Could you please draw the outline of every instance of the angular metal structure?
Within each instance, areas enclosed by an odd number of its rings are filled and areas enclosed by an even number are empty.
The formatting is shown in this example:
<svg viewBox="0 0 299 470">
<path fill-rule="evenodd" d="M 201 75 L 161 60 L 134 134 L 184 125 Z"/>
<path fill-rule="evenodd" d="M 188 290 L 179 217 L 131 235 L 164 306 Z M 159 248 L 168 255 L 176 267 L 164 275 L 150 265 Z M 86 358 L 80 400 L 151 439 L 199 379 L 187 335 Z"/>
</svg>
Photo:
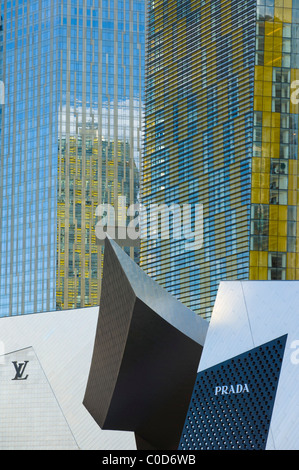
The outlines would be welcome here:
<svg viewBox="0 0 299 470">
<path fill-rule="evenodd" d="M 287 335 L 281 337 L 252 349 L 227 361 L 221 363 L 198 374 L 180 443 L 179 450 L 232 450 L 236 449 L 265 450 L 267 442 L 272 415 L 281 369 Z"/>
<path fill-rule="evenodd" d="M 179 450 L 195 451 L 200 450 L 299 450 L 299 400 L 297 391 L 299 382 L 299 281 L 221 281 L 201 360 L 180 443 Z"/>
<path fill-rule="evenodd" d="M 0 450 L 67 450 L 136 451 L 136 442 L 134 433 L 103 430 L 99 427 L 82 403 L 86 387 L 94 345 L 94 339 L 98 318 L 98 307 L 93 307 L 64 311 L 0 318 L 0 374 L 1 378 L 0 397 Z"/>
<path fill-rule="evenodd" d="M 104 266 L 100 310 L 90 371 L 83 404 L 102 429 L 131 431 L 135 431 L 137 447 L 141 449 L 177 449 L 196 377 L 199 362 L 208 328 L 208 322 L 195 314 L 164 290 L 138 267 L 113 240 L 107 238 L 105 245 Z"/>
</svg>

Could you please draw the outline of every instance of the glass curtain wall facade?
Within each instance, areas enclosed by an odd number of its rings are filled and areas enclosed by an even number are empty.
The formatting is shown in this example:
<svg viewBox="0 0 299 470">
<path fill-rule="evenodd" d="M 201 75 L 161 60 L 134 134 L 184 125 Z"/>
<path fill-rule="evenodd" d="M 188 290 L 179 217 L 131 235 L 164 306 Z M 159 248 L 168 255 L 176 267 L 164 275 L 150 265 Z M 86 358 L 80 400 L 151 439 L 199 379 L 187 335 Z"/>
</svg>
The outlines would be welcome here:
<svg viewBox="0 0 299 470">
<path fill-rule="evenodd" d="M 102 276 L 103 247 L 99 245 L 95 235 L 96 209 L 99 204 L 111 204 L 117 211 L 119 195 L 125 197 L 128 205 L 136 203 L 139 196 L 139 178 L 141 150 L 142 89 L 144 77 L 145 0 L 92 0 L 79 2 L 70 0 L 61 2 L 61 12 L 62 18 L 60 60 L 64 65 L 59 107 L 58 197 L 56 298 L 58 308 L 68 308 L 98 305 L 100 300 L 99 280 Z M 130 255 L 138 260 L 137 249 L 129 248 Z"/>
<path fill-rule="evenodd" d="M 297 78 L 298 21 L 297 10 L 299 2 L 288 0 L 229 0 L 224 2 L 219 0 L 172 0 L 148 2 L 147 71 L 145 125 L 145 151 L 142 174 L 142 202 L 146 205 L 153 203 L 203 204 L 203 246 L 200 250 L 186 251 L 182 240 L 142 240 L 140 265 L 167 289 L 196 312 L 209 320 L 220 280 L 229 279 L 298 279 L 297 207 L 298 105 L 292 102 L 292 86 Z"/>
<path fill-rule="evenodd" d="M 255 78 L 254 107 L 254 127 L 251 200 L 252 204 L 251 223 L 250 279 L 299 280 L 299 233 L 297 223 L 299 219 L 298 206 L 298 107 L 299 51 L 299 0 L 285 0 L 283 1 L 260 1 L 257 10 Z"/>
<path fill-rule="evenodd" d="M 0 214 L 1 259 L 0 274 L 0 316 L 6 316 L 87 306 L 99 304 L 103 249 L 95 238 L 96 208 L 101 203 L 117 203 L 117 195 L 126 196 L 128 204 L 135 202 L 139 196 L 140 149 L 142 109 L 143 102 L 145 11 L 144 1 L 92 0 L 18 0 L 1 2 L 1 14 L 3 26 L 3 80 L 5 87 L 5 103 L 2 107 Z M 139 254 L 130 247 L 129 251 L 134 258 Z"/>
</svg>

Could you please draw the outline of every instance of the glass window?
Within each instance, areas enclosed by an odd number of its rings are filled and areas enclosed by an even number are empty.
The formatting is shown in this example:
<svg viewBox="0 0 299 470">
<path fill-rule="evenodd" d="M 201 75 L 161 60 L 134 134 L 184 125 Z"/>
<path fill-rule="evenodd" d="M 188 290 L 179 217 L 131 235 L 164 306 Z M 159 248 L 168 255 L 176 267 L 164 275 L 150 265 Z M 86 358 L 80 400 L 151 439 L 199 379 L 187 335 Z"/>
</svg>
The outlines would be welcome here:
<svg viewBox="0 0 299 470">
<path fill-rule="evenodd" d="M 283 38 L 282 47 L 282 52 L 289 53 L 291 52 L 291 40 L 289 39 Z"/>
<path fill-rule="evenodd" d="M 253 138 L 254 142 L 261 141 L 262 139 L 262 128 L 260 127 L 258 127 L 254 129 L 254 131 Z"/>
<path fill-rule="evenodd" d="M 282 129 L 280 133 L 280 142 L 284 144 L 288 144 L 290 140 L 290 133 L 288 129 Z"/>
<path fill-rule="evenodd" d="M 283 53 L 282 58 L 282 65 L 283 67 L 287 67 L 289 68 L 291 64 L 291 58 L 290 54 L 287 54 Z"/>
<path fill-rule="evenodd" d="M 297 219 L 297 207 L 295 206 L 289 206 L 288 209 L 288 220 L 291 222 L 295 222 Z"/>
<path fill-rule="evenodd" d="M 262 51 L 264 50 L 264 37 L 257 37 L 256 42 L 256 49 Z M 286 52 L 288 52 L 287 50 Z"/>
<path fill-rule="evenodd" d="M 291 24 L 283 24 L 283 37 L 286 38 L 291 38 Z"/>
<path fill-rule="evenodd" d="M 284 253 L 269 253 L 268 266 L 269 267 L 268 272 L 268 279 L 273 280 L 285 280 L 286 278 L 286 254 Z"/>
<path fill-rule="evenodd" d="M 263 65 L 264 63 L 264 53 L 262 52 L 257 52 L 256 55 L 256 65 Z"/>
<path fill-rule="evenodd" d="M 289 149 L 289 145 L 285 145 L 281 143 L 280 148 L 280 153 L 279 157 L 283 159 L 289 159 L 290 155 Z"/>
<path fill-rule="evenodd" d="M 287 251 L 290 252 L 296 252 L 296 238 L 294 237 L 288 237 L 287 242 Z"/>
<path fill-rule="evenodd" d="M 290 221 L 288 221 L 287 226 L 287 232 L 288 236 L 292 237 L 296 237 L 296 222 Z"/>
<path fill-rule="evenodd" d="M 268 235 L 267 237 L 263 236 L 251 236 L 251 243 L 250 241 L 251 247 L 250 245 L 251 250 L 256 251 L 268 251 Z"/>
<path fill-rule="evenodd" d="M 257 126 L 262 126 L 262 112 L 260 112 L 256 111 L 255 113 L 254 111 L 254 125 Z"/>
<path fill-rule="evenodd" d="M 290 116 L 287 114 L 281 114 L 281 128 L 285 128 L 289 129 L 290 125 Z"/>
</svg>

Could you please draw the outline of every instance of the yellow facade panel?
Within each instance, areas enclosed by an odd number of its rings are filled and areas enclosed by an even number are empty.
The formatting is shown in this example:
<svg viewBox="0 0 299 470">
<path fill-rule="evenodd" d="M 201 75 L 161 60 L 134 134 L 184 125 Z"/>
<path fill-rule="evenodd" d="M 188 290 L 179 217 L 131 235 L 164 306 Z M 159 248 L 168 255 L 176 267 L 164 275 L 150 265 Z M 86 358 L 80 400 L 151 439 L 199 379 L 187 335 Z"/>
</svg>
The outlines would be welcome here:
<svg viewBox="0 0 299 470">
<path fill-rule="evenodd" d="M 269 236 L 269 251 L 278 251 L 278 240 L 277 236 Z"/>
<path fill-rule="evenodd" d="M 272 98 L 269 96 L 264 96 L 263 98 L 263 102 L 262 111 L 265 112 L 271 112 L 272 110 Z"/>
<path fill-rule="evenodd" d="M 283 13 L 283 22 L 286 23 L 292 23 L 292 3 L 287 9 L 286 7 L 286 3 L 290 2 L 288 1 L 290 0 L 285 0 L 285 3 Z"/>
<path fill-rule="evenodd" d="M 266 187 L 266 190 L 265 188 L 261 188 L 260 193 L 260 203 L 263 204 L 268 204 L 269 202 L 269 191 Z"/>
<path fill-rule="evenodd" d="M 267 173 L 262 173 L 260 176 L 260 180 L 261 188 L 268 189 L 269 189 L 270 185 L 270 175 Z"/>
<path fill-rule="evenodd" d="M 274 128 L 280 128 L 281 119 L 280 118 L 280 113 L 273 113 L 275 112 L 271 113 L 271 126 Z"/>
<path fill-rule="evenodd" d="M 270 157 L 273 158 L 279 158 L 280 156 L 280 143 L 273 143 L 271 144 Z"/>
<path fill-rule="evenodd" d="M 279 2 L 276 1 L 275 3 L 274 14 L 276 22 L 280 21 L 283 22 L 283 18 L 284 18 L 283 14 L 283 10 L 282 6 L 284 5 L 278 6 L 277 5 Z"/>
<path fill-rule="evenodd" d="M 271 128 L 272 122 L 272 113 L 270 112 L 264 112 L 262 116 L 262 124 L 263 128 Z"/>
<path fill-rule="evenodd" d="M 272 128 L 271 131 L 271 141 L 273 144 L 278 143 L 280 143 L 280 129 L 278 128 Z"/>
<path fill-rule="evenodd" d="M 262 112 L 263 110 L 263 100 L 258 96 L 254 96 L 254 111 L 258 111 Z"/>
<path fill-rule="evenodd" d="M 261 184 L 260 185 L 261 175 L 260 173 L 252 173 L 252 188 L 260 188 Z"/>
<path fill-rule="evenodd" d="M 296 268 L 296 253 L 287 253 L 287 266 L 290 268 Z"/>
<path fill-rule="evenodd" d="M 277 56 L 280 56 L 282 52 L 282 37 L 277 37 L 277 35 L 275 36 L 273 40 L 273 51 L 275 51 L 275 53 L 278 53 Z"/>
<path fill-rule="evenodd" d="M 261 280 L 267 280 L 268 278 L 268 269 L 264 267 L 259 267 L 258 272 L 258 277 L 259 275 L 258 279 Z"/>
<path fill-rule="evenodd" d="M 263 145 L 265 143 L 271 142 L 271 128 L 263 127 L 262 134 L 262 141 Z"/>
<path fill-rule="evenodd" d="M 293 268 L 287 268 L 286 271 L 286 279 L 289 280 L 296 280 L 296 270 Z"/>
<path fill-rule="evenodd" d="M 269 267 L 268 266 L 268 252 L 258 252 L 258 266 L 265 268 Z"/>
<path fill-rule="evenodd" d="M 259 252 L 257 251 L 251 251 L 250 254 L 250 266 L 258 266 L 259 254 Z"/>
<path fill-rule="evenodd" d="M 287 235 L 287 222 L 283 221 L 279 221 L 278 226 L 278 233 L 279 237 L 286 237 Z"/>
<path fill-rule="evenodd" d="M 287 221 L 288 219 L 288 208 L 287 206 L 279 205 L 278 208 L 278 217 L 279 221 Z"/>
<path fill-rule="evenodd" d="M 255 81 L 263 81 L 264 79 L 264 67 L 262 66 L 256 66 L 255 69 Z M 271 76 L 271 81 L 272 79 L 272 74 Z"/>
<path fill-rule="evenodd" d="M 249 280 L 259 280 L 259 271 L 258 267 L 256 267 L 250 266 L 249 275 Z"/>
<path fill-rule="evenodd" d="M 261 168 L 261 159 L 256 157 L 253 157 L 252 160 L 252 173 L 259 173 Z"/>
<path fill-rule="evenodd" d="M 278 237 L 278 251 L 281 252 L 286 252 L 287 250 L 287 238 L 285 237 Z"/>
<path fill-rule="evenodd" d="M 267 82 L 272 82 L 273 75 L 273 71 L 272 67 L 266 66 L 266 64 L 263 68 L 264 72 L 264 81 Z"/>
<path fill-rule="evenodd" d="M 263 94 L 263 88 L 264 82 L 260 80 L 256 80 L 254 86 L 254 90 L 255 96 L 260 96 L 258 95 L 262 96 Z"/>
</svg>

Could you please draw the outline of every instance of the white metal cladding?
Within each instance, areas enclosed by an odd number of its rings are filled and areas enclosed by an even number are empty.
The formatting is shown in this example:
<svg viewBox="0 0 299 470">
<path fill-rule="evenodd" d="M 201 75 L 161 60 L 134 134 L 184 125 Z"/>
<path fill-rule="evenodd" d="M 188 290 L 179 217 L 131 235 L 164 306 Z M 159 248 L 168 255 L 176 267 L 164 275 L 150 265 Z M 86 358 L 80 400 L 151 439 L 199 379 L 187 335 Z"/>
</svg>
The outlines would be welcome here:
<svg viewBox="0 0 299 470">
<path fill-rule="evenodd" d="M 5 409 L 0 407 L 0 435 L 4 436 L 7 431 L 3 428 L 8 418 L 16 422 L 16 414 L 19 428 L 16 433 L 10 433 L 9 439 L 0 447 L 8 449 L 23 448 L 32 449 L 50 447 L 54 449 L 61 446 L 68 449 L 75 448 L 86 450 L 95 450 L 99 449 L 108 450 L 136 450 L 134 434 L 129 432 L 107 431 L 102 431 L 82 404 L 89 371 L 98 316 L 98 307 L 12 317 L 0 318 L 0 340 L 1 344 L 0 371 L 1 376 L 0 397 L 15 385 L 19 388 L 21 398 L 23 389 L 31 387 L 38 401 L 38 406 L 25 406 L 25 398 L 20 399 L 20 407 L 10 409 L 10 417 Z M 36 446 L 26 435 L 30 421 L 36 425 L 47 416 L 47 409 L 42 406 L 43 400 L 45 407 L 50 403 L 60 420 L 60 432 L 65 431 L 59 443 L 53 441 L 49 444 L 50 438 L 49 432 Z M 13 381 L 9 374 L 12 361 L 22 362 L 25 351 L 27 356 L 30 351 L 35 364 L 35 375 L 36 389 L 30 382 L 29 367 L 33 364 L 27 364 L 28 380 L 18 381 Z M 5 377 L 9 382 L 6 388 L 3 382 Z M 37 366 L 38 361 L 40 365 L 40 370 Z M 30 435 L 34 434 L 33 428 Z M 47 397 L 46 401 L 41 398 Z"/>
<path fill-rule="evenodd" d="M 9 353 L 1 357 L 0 415 L 1 419 L 0 434 L 0 450 L 20 450 L 24 449 L 39 450 L 64 449 L 72 450 L 79 449 L 75 440 L 38 359 L 32 347 Z"/>
<path fill-rule="evenodd" d="M 299 450 L 299 397 L 298 393 L 299 379 L 299 281 L 224 281 L 220 284 L 201 360 L 199 366 L 199 372 L 227 360 L 281 336 L 287 334 L 287 341 L 277 391 L 266 449 L 293 450 Z"/>
</svg>

